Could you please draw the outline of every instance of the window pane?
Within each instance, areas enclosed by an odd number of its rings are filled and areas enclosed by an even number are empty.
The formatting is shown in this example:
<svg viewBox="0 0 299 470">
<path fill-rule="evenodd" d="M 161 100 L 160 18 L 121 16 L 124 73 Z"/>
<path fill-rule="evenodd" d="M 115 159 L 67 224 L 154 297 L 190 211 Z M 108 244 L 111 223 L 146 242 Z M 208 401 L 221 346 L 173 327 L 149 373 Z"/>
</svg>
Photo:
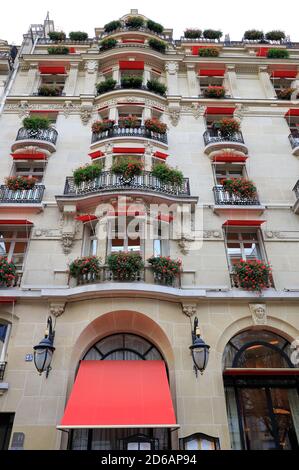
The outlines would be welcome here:
<svg viewBox="0 0 299 470">
<path fill-rule="evenodd" d="M 261 255 L 259 247 L 256 243 L 244 243 L 244 253 L 247 261 L 248 260 L 261 259 Z"/>
<path fill-rule="evenodd" d="M 293 421 L 292 414 L 293 414 L 296 420 L 296 414 L 298 418 L 298 408 L 299 404 L 298 393 L 296 398 L 296 390 L 294 390 L 295 394 L 294 393 L 293 407 L 291 408 L 289 397 L 290 390 L 275 388 L 271 389 L 271 396 L 273 407 L 273 412 L 275 416 L 277 424 L 278 430 L 278 435 L 279 443 L 280 447 L 284 450 L 291 450 L 292 448 L 296 448 L 297 439 L 296 432 Z"/>
<path fill-rule="evenodd" d="M 258 368 L 284 368 L 289 366 L 286 361 L 281 354 L 280 350 L 276 350 L 263 345 L 256 344 L 249 347 L 244 351 L 238 361 L 237 367 Z"/>
</svg>

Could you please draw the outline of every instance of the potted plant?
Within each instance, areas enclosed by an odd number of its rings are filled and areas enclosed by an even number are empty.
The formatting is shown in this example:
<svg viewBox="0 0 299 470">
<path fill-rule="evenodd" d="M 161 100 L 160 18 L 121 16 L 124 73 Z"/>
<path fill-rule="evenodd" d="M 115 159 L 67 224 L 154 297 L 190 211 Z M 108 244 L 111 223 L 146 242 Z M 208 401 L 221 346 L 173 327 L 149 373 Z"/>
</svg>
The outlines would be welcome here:
<svg viewBox="0 0 299 470">
<path fill-rule="evenodd" d="M 122 128 L 139 128 L 141 124 L 140 125 L 140 121 L 138 117 L 134 115 L 127 115 L 129 116 L 121 117 L 119 118 L 118 123 L 119 127 Z"/>
<path fill-rule="evenodd" d="M 112 78 L 108 78 L 103 81 L 97 84 L 96 85 L 97 93 L 98 95 L 114 90 L 115 87 L 117 82 L 113 79 Z"/>
<path fill-rule="evenodd" d="M 31 116 L 23 119 L 23 127 L 28 130 L 33 131 L 37 131 L 43 129 L 48 129 L 50 126 L 50 122 L 48 118 L 39 117 L 35 116 Z"/>
<path fill-rule="evenodd" d="M 151 20 L 147 20 L 147 21 L 146 25 L 148 29 L 158 34 L 162 34 L 164 30 L 164 27 L 162 25 Z"/>
<path fill-rule="evenodd" d="M 165 42 L 158 39 L 152 38 L 150 40 L 149 38 L 148 44 L 151 48 L 161 53 L 165 53 L 166 49 L 166 44 Z"/>
<path fill-rule="evenodd" d="M 272 30 L 274 31 L 267 32 L 265 36 L 267 40 L 274 41 L 280 41 L 284 39 L 286 37 L 284 32 L 279 30 Z"/>
<path fill-rule="evenodd" d="M 164 256 L 155 257 L 153 256 L 146 261 L 152 266 L 154 274 L 155 281 L 164 284 L 169 285 L 173 285 L 174 281 L 180 275 L 181 269 L 181 264 L 182 264 L 180 260 L 174 260 L 169 257 L 162 257 Z"/>
<path fill-rule="evenodd" d="M 220 99 L 225 97 L 225 88 L 221 86 L 207 86 L 209 87 L 204 90 L 204 96 L 207 98 L 215 98 Z"/>
<path fill-rule="evenodd" d="M 117 40 L 113 38 L 106 38 L 101 41 L 100 44 L 99 50 L 102 51 L 108 50 L 114 48 L 116 46 L 117 42 Z"/>
<path fill-rule="evenodd" d="M 51 55 L 66 55 L 70 52 L 68 47 L 60 46 L 56 46 L 58 47 L 49 47 L 48 50 L 48 54 Z"/>
<path fill-rule="evenodd" d="M 234 265 L 233 268 L 233 272 L 235 283 L 240 287 L 247 290 L 260 292 L 270 286 L 271 282 L 271 269 L 270 265 L 262 261 L 258 260 L 251 260 L 247 261 L 242 259 Z"/>
<path fill-rule="evenodd" d="M 254 184 L 251 180 L 241 177 L 236 178 L 228 178 L 221 181 L 224 190 L 229 192 L 231 195 L 235 195 L 241 198 L 246 199 L 251 199 L 256 196 L 257 190 Z"/>
<path fill-rule="evenodd" d="M 152 171 L 152 175 L 157 178 L 158 178 L 161 183 L 167 184 L 171 184 L 175 185 L 182 186 L 184 179 L 183 174 L 180 170 L 172 168 L 166 164 L 164 163 L 156 163 L 153 167 Z"/>
<path fill-rule="evenodd" d="M 101 267 L 101 261 L 99 257 L 95 256 L 87 256 L 78 258 L 71 262 L 69 266 L 69 270 L 70 276 L 76 278 L 77 280 L 83 277 L 84 278 L 92 280 L 96 279 L 100 277 Z"/>
<path fill-rule="evenodd" d="M 54 41 L 63 41 L 67 38 L 66 37 L 65 33 L 61 31 L 60 32 L 54 31 L 52 31 L 48 33 L 49 38 Z"/>
<path fill-rule="evenodd" d="M 147 86 L 148 90 L 158 94 L 165 97 L 167 89 L 166 85 L 165 85 L 158 80 L 157 79 L 147 80 Z"/>
<path fill-rule="evenodd" d="M 121 77 L 121 87 L 124 88 L 141 88 L 143 82 L 143 78 L 142 76 L 134 75 L 125 75 Z"/>
<path fill-rule="evenodd" d="M 8 261 L 6 257 L 2 256 L 0 256 L 0 286 L 3 287 L 10 287 L 15 284 L 15 280 L 17 277 L 17 272 L 15 264 L 11 261 Z"/>
<path fill-rule="evenodd" d="M 218 40 L 222 37 L 223 34 L 222 31 L 219 30 L 207 29 L 203 31 L 203 36 L 205 39 Z"/>
<path fill-rule="evenodd" d="M 112 173 L 116 174 L 121 176 L 125 182 L 131 182 L 134 177 L 142 174 L 143 168 L 143 162 L 139 160 L 135 159 L 131 157 L 124 157 L 115 160 L 113 165 L 111 169 Z"/>
<path fill-rule="evenodd" d="M 202 34 L 202 30 L 198 29 L 195 29 L 189 28 L 184 31 L 184 36 L 185 38 L 196 39 L 200 38 Z"/>
<path fill-rule="evenodd" d="M 199 48 L 198 52 L 198 56 L 203 57 L 218 57 L 219 55 L 219 48 L 215 47 L 201 47 L 203 48 Z"/>
<path fill-rule="evenodd" d="M 125 22 L 126 27 L 132 29 L 139 29 L 143 27 L 144 25 L 144 20 L 139 16 L 131 16 L 130 18 L 129 16 Z"/>
<path fill-rule="evenodd" d="M 285 100 L 290 100 L 292 96 L 296 89 L 291 87 L 289 88 L 288 88 L 277 90 L 277 95 L 278 99 Z M 296 96 L 295 100 L 297 98 Z"/>
<path fill-rule="evenodd" d="M 156 118 L 146 119 L 144 125 L 147 130 L 155 133 L 164 134 L 167 132 L 167 126 L 166 124 L 161 122 L 158 118 Z"/>
<path fill-rule="evenodd" d="M 113 253 L 108 256 L 107 261 L 108 266 L 112 274 L 113 280 L 120 281 L 125 281 L 130 282 L 136 280 L 140 275 L 140 271 L 144 268 L 144 264 L 142 258 L 140 254 L 135 252 L 120 252 L 116 253 Z"/>
<path fill-rule="evenodd" d="M 256 41 L 260 41 L 264 39 L 264 35 L 263 31 L 261 31 L 253 29 L 254 30 L 249 30 L 245 31 L 244 35 L 244 39 L 247 40 Z"/>
<path fill-rule="evenodd" d="M 219 130 L 222 136 L 225 137 L 229 137 L 240 131 L 240 125 L 238 121 L 232 118 L 224 118 L 219 121 L 216 121 L 213 126 L 215 129 Z"/>
<path fill-rule="evenodd" d="M 92 132 L 96 134 L 111 130 L 115 124 L 115 120 L 108 119 L 104 119 L 101 121 L 99 120 L 94 122 L 92 125 Z"/>
<path fill-rule="evenodd" d="M 101 173 L 102 171 L 102 167 L 100 164 L 96 163 L 91 163 L 93 164 L 87 164 L 78 168 L 73 171 L 73 174 L 75 185 L 79 185 L 83 182 L 86 182 L 91 181 L 98 177 Z"/>
<path fill-rule="evenodd" d="M 12 176 L 7 178 L 6 177 L 5 183 L 8 189 L 13 190 L 28 190 L 33 189 L 37 181 L 36 179 L 32 177 L 18 176 Z"/>
<path fill-rule="evenodd" d="M 88 38 L 88 34 L 86 32 L 78 31 L 73 31 L 69 33 L 69 38 L 73 41 L 86 41 Z"/>
<path fill-rule="evenodd" d="M 38 91 L 38 95 L 41 96 L 58 96 L 61 94 L 61 90 L 59 87 L 52 85 L 43 85 L 39 87 Z"/>
<path fill-rule="evenodd" d="M 285 59 L 289 58 L 289 51 L 286 49 L 270 48 L 267 53 L 267 58 L 274 58 Z"/>
<path fill-rule="evenodd" d="M 104 25 L 104 32 L 108 33 L 116 30 L 120 28 L 121 28 L 122 25 L 121 21 L 117 20 L 114 20 Z"/>
</svg>

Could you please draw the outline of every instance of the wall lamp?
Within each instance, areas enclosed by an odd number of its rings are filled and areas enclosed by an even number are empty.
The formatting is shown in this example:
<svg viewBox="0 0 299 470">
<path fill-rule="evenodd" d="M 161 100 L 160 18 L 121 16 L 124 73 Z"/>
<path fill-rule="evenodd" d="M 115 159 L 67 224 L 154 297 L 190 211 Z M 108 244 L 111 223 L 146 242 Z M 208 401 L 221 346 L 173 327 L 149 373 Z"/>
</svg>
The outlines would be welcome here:
<svg viewBox="0 0 299 470">
<path fill-rule="evenodd" d="M 36 368 L 40 375 L 44 372 L 46 372 L 46 378 L 47 378 L 51 369 L 51 364 L 53 353 L 55 350 L 54 343 L 55 331 L 53 327 L 52 317 L 50 315 L 47 320 L 47 327 L 45 331 L 45 337 L 41 340 L 39 344 L 33 347 L 34 351 L 34 363 Z"/>
<path fill-rule="evenodd" d="M 198 372 L 199 370 L 202 375 L 207 366 L 209 358 L 209 352 L 210 346 L 206 344 L 200 336 L 200 330 L 198 324 L 198 318 L 195 316 L 193 329 L 192 334 L 192 344 L 190 348 L 192 355 L 193 363 L 193 367 L 197 378 Z"/>
</svg>

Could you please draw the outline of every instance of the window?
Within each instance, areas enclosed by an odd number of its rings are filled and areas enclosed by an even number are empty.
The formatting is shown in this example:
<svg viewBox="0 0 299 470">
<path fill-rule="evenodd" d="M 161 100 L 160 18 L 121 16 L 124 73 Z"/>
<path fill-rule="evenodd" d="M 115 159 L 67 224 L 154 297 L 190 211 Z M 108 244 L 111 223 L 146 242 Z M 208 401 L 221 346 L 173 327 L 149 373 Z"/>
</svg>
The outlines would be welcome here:
<svg viewBox="0 0 299 470">
<path fill-rule="evenodd" d="M 262 245 L 262 240 L 260 230 L 256 230 L 253 228 L 238 228 L 226 228 L 225 231 L 226 247 L 228 259 L 229 267 L 231 267 L 242 259 L 247 261 L 257 259 L 261 260 L 265 259 L 265 254 Z"/>
<path fill-rule="evenodd" d="M 210 86 L 223 86 L 224 78 L 225 77 L 219 76 L 203 76 L 201 77 L 200 78 L 200 87 L 202 92 Z"/>
<path fill-rule="evenodd" d="M 94 220 L 88 222 L 84 224 L 84 236 L 83 255 L 86 256 L 96 256 L 97 254 L 98 244 L 98 240 L 96 230 L 96 226 L 98 222 L 98 220 Z"/>
<path fill-rule="evenodd" d="M 233 178 L 246 177 L 246 174 L 245 165 L 231 164 L 226 164 L 222 165 L 218 164 L 213 164 L 214 177 L 216 185 L 222 185 L 221 181 L 224 179 Z"/>
<path fill-rule="evenodd" d="M 191 435 L 184 438 L 180 439 L 180 445 L 182 449 L 191 451 L 194 450 L 220 450 L 219 439 L 202 433 L 197 433 L 192 435 Z"/>
<path fill-rule="evenodd" d="M 0 413 L 0 450 L 8 450 L 9 446 L 10 438 L 12 430 L 15 413 L 7 413 L 3 412 L 5 413 Z"/>
<path fill-rule="evenodd" d="M 284 89 L 293 87 L 292 86 L 292 82 L 294 81 L 294 78 L 289 78 L 271 77 L 272 83 L 276 92 L 276 93 Z"/>
<path fill-rule="evenodd" d="M 142 125 L 143 119 L 143 108 L 139 106 L 123 106 L 118 108 L 118 118 L 125 118 L 129 116 L 133 116 L 137 118 L 138 124 L 139 126 Z"/>
<path fill-rule="evenodd" d="M 169 256 L 169 244 L 170 230 L 169 223 L 160 221 L 156 221 L 155 223 L 154 230 L 154 236 L 157 238 L 154 238 L 153 243 L 153 252 L 154 256 L 158 257 L 159 256 Z"/>
<path fill-rule="evenodd" d="M 143 247 L 141 236 L 143 229 L 143 221 L 135 217 L 131 217 L 122 216 L 113 218 L 109 221 L 110 223 L 110 227 L 109 234 L 110 232 L 108 252 L 113 253 L 123 251 L 133 251 L 138 252 L 142 251 Z"/>
<path fill-rule="evenodd" d="M 29 241 L 30 231 L 27 227 L 19 228 L 10 228 L 0 228 L 0 256 L 6 256 L 8 259 L 13 261 L 17 267 L 18 270 L 22 270 L 27 247 Z"/>
<path fill-rule="evenodd" d="M 1 320 L 0 321 L 0 382 L 3 381 L 6 363 L 6 355 L 10 334 L 11 328 L 11 324 L 8 323 Z"/>
<path fill-rule="evenodd" d="M 20 162 L 15 162 L 14 165 L 14 172 L 15 176 L 20 176 L 33 177 L 40 183 L 42 182 L 45 170 L 46 164 L 45 162 L 39 162 L 32 160 L 34 161 Z"/>
<path fill-rule="evenodd" d="M 66 75 L 52 74 L 48 75 L 41 75 L 41 76 L 40 86 L 50 86 L 57 87 L 60 91 L 60 93 L 62 93 L 64 88 L 66 79 Z"/>
</svg>

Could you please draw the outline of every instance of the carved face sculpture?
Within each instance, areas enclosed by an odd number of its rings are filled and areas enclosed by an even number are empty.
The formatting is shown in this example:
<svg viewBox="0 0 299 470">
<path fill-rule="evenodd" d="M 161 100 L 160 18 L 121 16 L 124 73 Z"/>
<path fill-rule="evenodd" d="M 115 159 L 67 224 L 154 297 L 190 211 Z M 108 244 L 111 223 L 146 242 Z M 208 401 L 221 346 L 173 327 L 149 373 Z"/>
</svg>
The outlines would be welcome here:
<svg viewBox="0 0 299 470">
<path fill-rule="evenodd" d="M 265 315 L 265 308 L 261 305 L 257 305 L 254 310 L 254 313 L 257 319 L 259 320 L 263 320 Z"/>
</svg>

